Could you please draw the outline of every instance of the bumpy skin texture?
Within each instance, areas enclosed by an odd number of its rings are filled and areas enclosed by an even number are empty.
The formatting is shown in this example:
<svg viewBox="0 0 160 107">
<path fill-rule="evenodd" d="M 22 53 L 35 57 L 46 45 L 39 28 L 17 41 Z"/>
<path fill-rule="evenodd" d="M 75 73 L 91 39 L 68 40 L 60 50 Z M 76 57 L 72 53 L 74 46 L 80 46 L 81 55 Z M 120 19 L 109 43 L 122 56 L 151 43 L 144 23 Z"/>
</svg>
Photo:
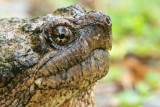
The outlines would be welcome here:
<svg viewBox="0 0 160 107">
<path fill-rule="evenodd" d="M 80 5 L 72 5 L 72 6 L 65 8 L 58 9 L 52 14 L 47 15 L 29 19 L 30 18 L 24 19 L 15 18 L 7 19 L 1 19 L 0 22 L 0 107 L 7 107 L 9 106 L 14 107 L 20 107 L 24 106 L 28 107 L 47 106 L 69 106 L 73 107 L 78 106 L 94 106 L 94 96 L 93 91 L 94 83 L 106 75 L 108 71 L 109 67 L 109 55 L 108 50 L 110 50 L 112 45 L 112 33 L 111 28 L 112 24 L 110 19 L 108 15 L 95 11 L 88 12 Z"/>
</svg>

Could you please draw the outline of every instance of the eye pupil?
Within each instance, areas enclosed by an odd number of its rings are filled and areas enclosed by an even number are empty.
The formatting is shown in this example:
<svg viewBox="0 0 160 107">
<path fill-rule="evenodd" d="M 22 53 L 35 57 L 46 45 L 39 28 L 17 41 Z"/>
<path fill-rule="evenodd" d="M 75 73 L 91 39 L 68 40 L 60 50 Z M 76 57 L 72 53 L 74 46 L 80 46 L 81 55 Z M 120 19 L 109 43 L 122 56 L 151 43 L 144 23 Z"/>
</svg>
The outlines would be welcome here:
<svg viewBox="0 0 160 107">
<path fill-rule="evenodd" d="M 62 39 L 66 38 L 65 37 L 65 34 L 59 34 L 59 38 Z"/>
</svg>

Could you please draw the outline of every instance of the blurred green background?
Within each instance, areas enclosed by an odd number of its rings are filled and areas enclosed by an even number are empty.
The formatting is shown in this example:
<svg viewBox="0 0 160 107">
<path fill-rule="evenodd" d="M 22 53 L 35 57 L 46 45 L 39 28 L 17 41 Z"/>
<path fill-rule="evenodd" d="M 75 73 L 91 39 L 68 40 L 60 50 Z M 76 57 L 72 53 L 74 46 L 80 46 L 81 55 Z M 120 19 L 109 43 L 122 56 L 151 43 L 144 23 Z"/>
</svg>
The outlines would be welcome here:
<svg viewBox="0 0 160 107">
<path fill-rule="evenodd" d="M 113 48 L 111 52 L 111 65 L 110 70 L 107 76 L 101 80 L 99 82 L 95 89 L 96 97 L 96 106 L 99 107 L 160 107 L 160 0 L 98 0 L 0 0 L 0 18 L 19 17 L 35 17 L 40 15 L 44 15 L 48 13 L 52 13 L 57 8 L 69 6 L 73 4 L 82 4 L 88 11 L 92 10 L 96 10 L 107 14 L 111 17 L 113 26 Z"/>
</svg>

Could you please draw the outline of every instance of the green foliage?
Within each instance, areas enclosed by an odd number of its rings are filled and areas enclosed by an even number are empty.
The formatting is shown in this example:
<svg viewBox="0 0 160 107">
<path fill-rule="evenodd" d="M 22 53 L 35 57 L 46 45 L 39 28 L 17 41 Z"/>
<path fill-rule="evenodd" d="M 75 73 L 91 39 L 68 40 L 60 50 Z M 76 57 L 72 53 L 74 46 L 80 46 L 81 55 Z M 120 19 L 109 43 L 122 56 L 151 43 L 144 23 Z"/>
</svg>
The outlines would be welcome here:
<svg viewBox="0 0 160 107">
<path fill-rule="evenodd" d="M 147 84 L 143 81 L 139 82 L 135 85 L 136 90 L 140 93 L 140 95 L 145 97 L 149 95 L 150 89 L 149 85 Z"/>
<path fill-rule="evenodd" d="M 154 29 L 158 29 L 160 26 L 160 25 L 157 25 L 160 23 L 159 16 L 160 16 L 158 10 L 160 10 L 160 8 L 154 0 L 147 2 L 143 0 L 139 1 L 131 0 L 129 1 L 124 1 L 117 5 L 118 6 L 116 9 L 112 9 L 110 13 L 109 13 L 112 19 L 113 23 L 113 36 L 116 36 L 116 40 L 118 40 L 123 36 L 127 36 L 144 37 L 150 37 L 146 39 L 154 39 L 153 36 L 158 36 L 156 30 Z M 116 10 L 119 8 L 120 8 L 118 11 Z M 159 1 L 156 2 L 160 3 Z M 150 11 L 153 10 L 155 11 Z"/>
<path fill-rule="evenodd" d="M 110 67 L 110 71 L 111 71 L 113 72 L 108 72 L 107 76 L 106 76 L 100 81 L 103 82 L 107 82 L 120 81 L 121 79 L 121 75 L 123 71 L 121 67 L 119 66 L 114 66 L 116 65 Z"/>
<path fill-rule="evenodd" d="M 80 4 L 80 1 L 76 0 L 55 0 L 57 1 L 52 1 L 55 6 L 58 6 L 56 8 L 66 7 L 71 5 L 74 4 Z"/>
<path fill-rule="evenodd" d="M 146 82 L 150 85 L 152 89 L 160 89 L 160 74 L 155 71 L 148 73 L 145 78 Z"/>
<path fill-rule="evenodd" d="M 119 51 L 125 47 L 126 51 L 124 52 L 132 52 L 137 53 L 141 55 L 148 55 L 152 50 L 152 53 L 150 54 L 160 53 L 159 47 L 160 35 L 160 19 L 159 21 L 160 14 L 158 14 L 160 10 L 160 1 L 156 0 L 153 0 L 148 2 L 145 0 L 128 0 L 130 1 L 121 0 L 123 1 L 113 7 L 115 8 L 110 7 L 109 13 L 108 13 L 111 17 L 113 25 L 113 33 L 114 45 L 118 45 L 119 47 Z M 130 44 L 131 45 L 126 45 L 127 40 Z M 114 58 L 118 58 L 119 56 L 118 57 L 114 56 Z M 127 54 L 125 53 L 123 52 L 123 54 Z M 147 51 L 150 50 L 150 52 Z"/>
<path fill-rule="evenodd" d="M 124 107 L 140 107 L 142 101 L 140 100 L 142 100 L 140 95 L 134 91 L 130 90 L 122 92 L 119 94 L 118 93 L 118 97 L 121 103 L 121 106 Z"/>
</svg>

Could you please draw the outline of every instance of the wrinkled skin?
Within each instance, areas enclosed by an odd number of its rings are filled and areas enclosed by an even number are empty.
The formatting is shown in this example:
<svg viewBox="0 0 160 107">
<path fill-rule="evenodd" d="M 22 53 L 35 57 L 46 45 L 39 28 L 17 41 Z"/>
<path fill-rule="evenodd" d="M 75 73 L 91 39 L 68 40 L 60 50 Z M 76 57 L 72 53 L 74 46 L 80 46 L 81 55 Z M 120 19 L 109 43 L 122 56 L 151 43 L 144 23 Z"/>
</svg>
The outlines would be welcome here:
<svg viewBox="0 0 160 107">
<path fill-rule="evenodd" d="M 110 50 L 112 46 L 112 33 L 111 28 L 112 24 L 110 19 L 108 15 L 95 11 L 88 12 L 80 5 L 72 5 L 71 7 L 58 9 L 52 14 L 47 15 L 29 19 L 18 19 L 20 18 L 2 19 L 0 21 L 0 107 L 9 106 L 17 107 L 28 106 L 47 106 L 51 107 L 56 106 L 94 106 L 94 97 L 92 89 L 96 81 L 100 79 L 106 75 L 108 71 L 109 67 L 109 55 L 108 50 Z"/>
</svg>

